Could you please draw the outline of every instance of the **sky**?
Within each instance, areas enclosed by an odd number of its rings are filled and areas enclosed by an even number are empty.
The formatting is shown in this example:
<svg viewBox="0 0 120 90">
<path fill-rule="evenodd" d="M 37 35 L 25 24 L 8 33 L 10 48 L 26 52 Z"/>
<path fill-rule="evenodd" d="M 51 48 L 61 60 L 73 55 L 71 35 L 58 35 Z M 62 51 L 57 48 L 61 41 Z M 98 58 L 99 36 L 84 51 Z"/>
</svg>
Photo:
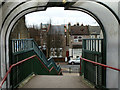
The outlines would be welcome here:
<svg viewBox="0 0 120 90">
<path fill-rule="evenodd" d="M 49 25 L 51 19 L 52 26 L 53 25 L 69 24 L 67 23 L 71 22 L 72 25 L 76 24 L 78 21 L 80 25 L 81 24 L 94 26 L 98 26 L 98 24 L 95 19 L 88 15 L 88 14 L 78 11 L 66 10 L 65 11 L 63 7 L 50 7 L 52 8 L 47 8 L 47 10 L 45 11 L 34 12 L 26 15 L 25 18 L 26 16 L 26 24 L 27 26 L 31 25 L 35 25 L 39 26 L 41 23 L 46 24 L 48 23 Z"/>
</svg>

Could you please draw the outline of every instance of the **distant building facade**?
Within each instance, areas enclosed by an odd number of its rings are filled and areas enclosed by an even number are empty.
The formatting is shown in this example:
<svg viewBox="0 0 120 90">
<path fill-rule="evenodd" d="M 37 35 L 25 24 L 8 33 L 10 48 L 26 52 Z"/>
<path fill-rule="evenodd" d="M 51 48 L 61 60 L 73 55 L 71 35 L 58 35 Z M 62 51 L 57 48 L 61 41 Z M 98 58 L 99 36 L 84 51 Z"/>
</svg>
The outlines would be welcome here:
<svg viewBox="0 0 120 90">
<path fill-rule="evenodd" d="M 70 44 L 69 49 L 69 56 L 73 58 L 77 58 L 81 56 L 82 54 L 82 39 L 93 38 L 102 38 L 102 36 L 100 34 L 101 30 L 99 26 L 87 26 L 89 25 L 84 26 L 83 24 L 79 26 L 79 24 L 72 26 L 70 26 L 70 42 L 69 46 Z"/>
<path fill-rule="evenodd" d="M 34 26 L 27 28 L 25 24 L 25 17 L 24 17 L 20 19 L 11 33 L 11 39 L 24 39 L 33 38 L 37 43 L 39 47 L 44 53 L 46 56 L 47 57 L 59 58 L 61 60 L 60 58 L 62 58 L 62 61 L 64 61 L 66 56 L 67 58 L 69 57 L 76 58 L 81 56 L 82 54 L 82 40 L 88 38 L 103 38 L 103 36 L 101 28 L 98 26 L 90 26 L 88 25 L 84 26 L 83 24 L 79 25 L 79 24 L 71 26 L 70 22 L 68 25 L 60 25 L 42 24 L 41 22 L 41 28 L 39 28 L 39 29 Z"/>
<path fill-rule="evenodd" d="M 30 38 L 32 38 L 36 41 L 38 45 L 42 47 L 46 42 L 46 37 L 47 31 L 47 27 L 39 29 L 34 27 L 35 26 L 28 28 L 29 34 L 30 34 Z"/>
<path fill-rule="evenodd" d="M 41 28 L 39 29 L 34 28 L 36 27 L 29 28 L 28 30 L 30 34 L 30 38 L 34 38 L 37 43 L 42 51 L 43 51 L 47 58 L 52 57 L 55 59 L 57 59 L 56 62 L 59 58 L 59 61 L 65 61 L 66 56 L 67 58 L 69 57 L 76 58 L 81 56 L 82 54 L 82 40 L 88 38 L 103 38 L 102 33 L 100 32 L 102 32 L 99 26 L 87 26 L 89 25 L 84 26 L 83 24 L 81 25 L 77 25 L 79 24 L 72 26 L 69 24 L 66 28 L 65 25 L 54 25 L 48 24 L 50 25 L 45 25 L 41 24 Z"/>
<path fill-rule="evenodd" d="M 61 25 L 50 25 L 52 24 L 48 25 L 45 25 L 41 24 L 41 28 L 39 29 L 35 28 L 34 26 L 28 29 L 30 34 L 30 38 L 34 38 L 35 42 L 36 41 L 40 48 L 48 58 L 50 57 L 57 58 L 61 58 L 66 57 L 63 55 L 65 55 L 63 51 L 64 51 L 65 47 L 64 48 L 65 44 L 64 46 L 65 42 L 64 29 L 64 25 L 60 26 Z"/>
<path fill-rule="evenodd" d="M 91 38 L 103 38 L 103 36 L 101 28 L 98 26 L 89 26 L 89 31 Z"/>
<path fill-rule="evenodd" d="M 65 46 L 64 48 L 65 44 L 65 40 L 64 29 L 64 25 L 51 25 L 50 29 L 49 30 L 48 35 L 52 36 L 48 39 L 52 38 L 50 39 L 52 40 L 50 40 L 52 45 L 51 46 L 50 53 L 49 53 L 51 57 L 56 58 L 64 58 L 65 56 L 64 52 L 65 50 Z"/>
</svg>

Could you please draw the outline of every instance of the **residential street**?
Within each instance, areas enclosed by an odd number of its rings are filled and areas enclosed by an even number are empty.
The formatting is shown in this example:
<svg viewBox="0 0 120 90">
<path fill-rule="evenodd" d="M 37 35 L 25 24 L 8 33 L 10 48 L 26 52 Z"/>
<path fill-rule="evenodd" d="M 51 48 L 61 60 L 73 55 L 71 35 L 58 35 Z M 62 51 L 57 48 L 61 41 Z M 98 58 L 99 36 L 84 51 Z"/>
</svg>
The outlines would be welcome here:
<svg viewBox="0 0 120 90">
<path fill-rule="evenodd" d="M 61 69 L 62 67 L 62 72 L 65 73 L 79 73 L 80 69 L 80 65 L 78 64 L 73 65 L 69 65 L 65 63 L 60 63 Z"/>
</svg>

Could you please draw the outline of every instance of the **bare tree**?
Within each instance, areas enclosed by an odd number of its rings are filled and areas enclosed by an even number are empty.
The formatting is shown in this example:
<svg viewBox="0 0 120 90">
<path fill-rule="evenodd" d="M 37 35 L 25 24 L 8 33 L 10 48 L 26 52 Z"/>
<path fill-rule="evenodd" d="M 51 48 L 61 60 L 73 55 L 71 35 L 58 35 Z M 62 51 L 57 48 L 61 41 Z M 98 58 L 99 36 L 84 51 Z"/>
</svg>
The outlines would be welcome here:
<svg viewBox="0 0 120 90">
<path fill-rule="evenodd" d="M 56 53 L 57 57 L 60 56 L 60 48 L 63 48 L 63 40 L 62 36 L 59 31 L 58 31 L 55 36 L 55 43 Z"/>
<path fill-rule="evenodd" d="M 51 25 L 51 19 L 50 21 L 50 27 L 48 32 L 47 33 L 47 38 L 46 43 L 48 55 L 48 57 L 50 57 L 51 51 L 51 49 L 55 49 L 57 50 L 53 51 L 53 55 L 56 51 L 57 58 L 60 54 L 60 48 L 64 47 L 63 46 L 63 40 L 62 35 L 61 35 L 59 30 L 54 30 L 56 29 L 52 30 L 53 29 Z"/>
<path fill-rule="evenodd" d="M 47 39 L 46 37 L 47 41 L 46 39 L 47 42 L 46 43 L 48 55 L 48 59 L 50 56 L 50 51 L 52 47 L 52 41 L 51 43 L 52 39 L 51 35 L 47 33 Z"/>
</svg>

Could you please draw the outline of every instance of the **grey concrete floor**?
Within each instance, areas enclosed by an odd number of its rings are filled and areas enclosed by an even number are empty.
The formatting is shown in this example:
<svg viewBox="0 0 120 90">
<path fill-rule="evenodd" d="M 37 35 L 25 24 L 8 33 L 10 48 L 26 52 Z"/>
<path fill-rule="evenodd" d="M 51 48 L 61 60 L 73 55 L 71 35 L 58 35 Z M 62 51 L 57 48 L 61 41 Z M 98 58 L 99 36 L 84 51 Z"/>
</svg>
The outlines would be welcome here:
<svg viewBox="0 0 120 90">
<path fill-rule="evenodd" d="M 32 78 L 28 83 L 23 86 L 23 88 L 91 88 L 83 82 L 82 77 L 78 76 L 80 75 L 75 73 L 76 74 L 71 73 L 73 74 L 68 74 L 66 73 L 61 76 L 51 75 L 52 76 L 48 75 L 38 75 Z"/>
</svg>

